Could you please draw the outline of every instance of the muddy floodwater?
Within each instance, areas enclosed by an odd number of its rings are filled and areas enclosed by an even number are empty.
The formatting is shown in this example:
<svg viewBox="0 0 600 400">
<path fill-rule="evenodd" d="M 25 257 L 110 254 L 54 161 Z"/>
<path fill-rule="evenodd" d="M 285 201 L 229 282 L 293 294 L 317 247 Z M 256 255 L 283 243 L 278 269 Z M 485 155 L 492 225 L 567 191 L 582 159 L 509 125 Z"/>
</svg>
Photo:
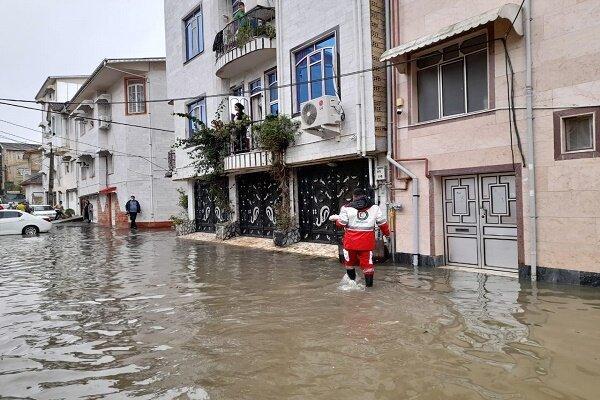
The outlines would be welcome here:
<svg viewBox="0 0 600 400">
<path fill-rule="evenodd" d="M 172 232 L 112 231 L 89 226 L 56 228 L 52 234 L 31 238 L 0 236 L 0 398 L 33 399 L 424 399 L 600 399 L 600 288 L 521 284 L 512 278 L 443 270 L 384 266 L 377 267 L 373 291 L 344 282 L 342 268 L 334 261 L 189 242 L 174 238 Z"/>
</svg>

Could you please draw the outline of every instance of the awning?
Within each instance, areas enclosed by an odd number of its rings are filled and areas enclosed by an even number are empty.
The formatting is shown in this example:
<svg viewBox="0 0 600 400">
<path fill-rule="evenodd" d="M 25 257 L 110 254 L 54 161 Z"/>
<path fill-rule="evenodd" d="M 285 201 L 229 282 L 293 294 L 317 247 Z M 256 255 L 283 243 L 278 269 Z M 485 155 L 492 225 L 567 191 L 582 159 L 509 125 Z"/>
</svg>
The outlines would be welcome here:
<svg viewBox="0 0 600 400">
<path fill-rule="evenodd" d="M 514 30 L 518 35 L 523 35 L 523 30 L 522 13 L 518 4 L 508 3 L 499 8 L 491 10 L 479 15 L 470 18 L 444 28 L 436 33 L 416 39 L 384 52 L 380 59 L 381 62 L 389 61 L 394 58 L 423 48 L 428 47 L 447 39 L 468 31 L 485 25 L 500 19 L 508 20 L 509 23 L 514 20 Z"/>
<path fill-rule="evenodd" d="M 104 188 L 99 191 L 100 194 L 104 194 L 115 193 L 117 191 L 117 187 L 113 187 L 108 187 Z"/>
</svg>

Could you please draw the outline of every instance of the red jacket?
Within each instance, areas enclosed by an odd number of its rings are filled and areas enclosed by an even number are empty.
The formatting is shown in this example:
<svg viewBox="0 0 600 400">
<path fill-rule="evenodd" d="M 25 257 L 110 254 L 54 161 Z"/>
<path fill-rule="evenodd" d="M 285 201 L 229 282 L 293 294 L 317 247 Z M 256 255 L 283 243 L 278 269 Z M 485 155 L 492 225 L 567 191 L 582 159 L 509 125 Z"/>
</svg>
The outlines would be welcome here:
<svg viewBox="0 0 600 400">
<path fill-rule="evenodd" d="M 343 206 L 340 211 L 339 218 L 336 222 L 337 225 L 345 229 L 343 244 L 344 249 L 348 250 L 363 251 L 370 251 L 374 250 L 376 245 L 375 236 L 375 230 L 377 225 L 385 236 L 390 236 L 389 226 L 380 208 L 376 204 L 360 210 L 350 206 Z"/>
</svg>

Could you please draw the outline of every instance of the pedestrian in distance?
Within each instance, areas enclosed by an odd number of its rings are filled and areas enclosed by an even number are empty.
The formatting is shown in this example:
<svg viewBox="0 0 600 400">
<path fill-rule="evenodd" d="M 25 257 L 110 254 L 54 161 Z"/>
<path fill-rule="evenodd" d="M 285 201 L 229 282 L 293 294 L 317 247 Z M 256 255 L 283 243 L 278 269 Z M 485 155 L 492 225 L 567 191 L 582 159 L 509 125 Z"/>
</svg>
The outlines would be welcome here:
<svg viewBox="0 0 600 400">
<path fill-rule="evenodd" d="M 389 237 L 390 233 L 388 223 L 379 206 L 374 204 L 367 196 L 365 191 L 361 189 L 354 189 L 351 203 L 341 207 L 339 215 L 332 215 L 329 219 L 336 222 L 337 227 L 344 228 L 345 232 L 343 240 L 343 251 L 347 276 L 352 280 L 356 280 L 356 266 L 362 269 L 365 279 L 365 283 L 367 287 L 372 287 L 374 276 L 373 254 L 376 244 L 375 229 L 378 227 L 385 236 Z"/>
<path fill-rule="evenodd" d="M 137 214 L 141 213 L 141 208 L 140 204 L 135 198 L 132 194 L 131 199 L 127 201 L 125 208 L 126 208 L 126 212 L 129 216 L 130 220 L 130 227 L 133 229 L 137 229 L 136 218 L 137 218 Z"/>
<path fill-rule="evenodd" d="M 55 212 L 56 212 L 55 216 L 55 220 L 61 219 L 65 218 L 64 211 L 63 201 L 59 201 L 54 207 Z"/>
</svg>

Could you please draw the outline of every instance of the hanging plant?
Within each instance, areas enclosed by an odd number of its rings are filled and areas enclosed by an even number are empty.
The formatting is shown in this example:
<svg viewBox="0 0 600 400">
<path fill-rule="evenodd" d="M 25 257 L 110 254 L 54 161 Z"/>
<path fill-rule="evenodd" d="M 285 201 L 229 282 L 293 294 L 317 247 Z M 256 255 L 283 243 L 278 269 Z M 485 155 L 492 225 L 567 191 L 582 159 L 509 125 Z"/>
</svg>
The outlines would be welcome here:
<svg viewBox="0 0 600 400">
<path fill-rule="evenodd" d="M 276 229 L 286 232 L 295 228 L 290 209 L 289 180 L 289 169 L 285 162 L 286 151 L 293 142 L 300 125 L 301 124 L 284 115 L 277 116 L 268 116 L 264 121 L 253 126 L 253 134 L 259 146 L 264 150 L 271 152 L 273 163 L 272 161 L 271 173 L 278 186 L 279 198 L 275 206 L 275 213 Z"/>
<path fill-rule="evenodd" d="M 215 114 L 215 118 L 209 126 L 194 116 L 186 113 L 176 113 L 175 115 L 188 119 L 191 123 L 192 133 L 189 138 L 178 140 L 174 147 L 186 149 L 196 171 L 203 181 L 207 184 L 210 196 L 214 199 L 215 205 L 228 214 L 232 213 L 227 189 L 222 183 L 226 177 L 224 169 L 224 160 L 229 155 L 231 143 L 239 136 L 239 132 L 247 130 L 251 120 L 246 115 L 241 115 L 233 121 L 225 122 L 221 120 L 225 107 L 226 102 L 222 101 Z"/>
</svg>

